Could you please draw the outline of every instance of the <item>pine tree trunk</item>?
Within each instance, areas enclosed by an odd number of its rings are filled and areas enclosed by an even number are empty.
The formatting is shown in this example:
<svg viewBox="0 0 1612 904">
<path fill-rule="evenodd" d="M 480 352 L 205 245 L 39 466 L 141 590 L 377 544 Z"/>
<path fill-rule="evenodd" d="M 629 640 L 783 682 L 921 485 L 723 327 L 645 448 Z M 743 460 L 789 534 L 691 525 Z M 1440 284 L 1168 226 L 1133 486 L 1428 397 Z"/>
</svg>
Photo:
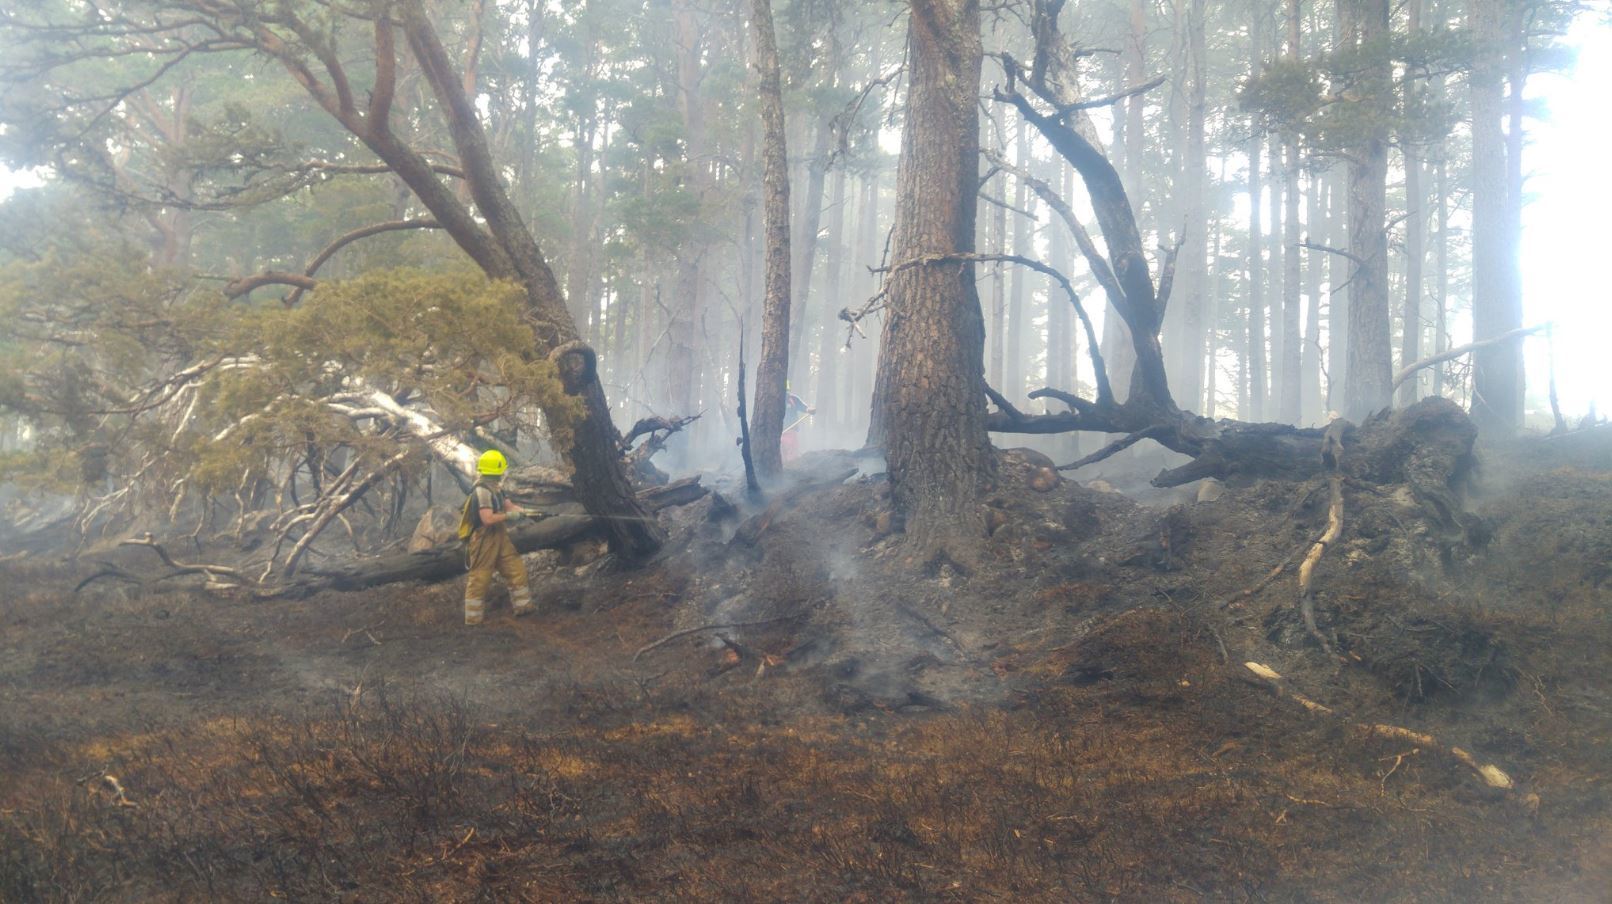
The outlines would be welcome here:
<svg viewBox="0 0 1612 904">
<path fill-rule="evenodd" d="M 840 408 L 837 400 L 839 376 L 844 336 L 837 318 L 838 311 L 847 306 L 847 300 L 842 296 L 846 191 L 847 177 L 844 168 L 838 168 L 834 174 L 827 236 L 826 283 L 822 301 L 818 306 L 821 322 L 818 351 L 818 373 L 815 398 L 817 433 L 837 433 L 841 419 Z"/>
<path fill-rule="evenodd" d="M 982 55 L 978 0 L 910 0 L 909 91 L 898 175 L 899 186 L 893 259 L 877 389 L 883 410 L 884 443 L 894 509 L 910 534 L 922 543 L 975 540 L 984 534 L 979 500 L 994 481 L 994 460 L 984 421 L 983 326 L 972 263 L 951 261 L 910 264 L 930 256 L 973 252 L 979 166 L 978 101 Z"/>
<path fill-rule="evenodd" d="M 1386 202 L 1387 136 L 1383 125 L 1373 124 L 1365 140 L 1349 150 L 1349 243 L 1350 261 L 1349 292 L 1349 340 L 1343 414 L 1357 423 L 1391 403 L 1392 361 L 1391 327 L 1387 280 Z M 1389 0 L 1347 0 L 1346 38 L 1353 44 L 1373 46 L 1388 37 Z M 1357 75 L 1361 94 L 1387 91 L 1390 76 L 1387 59 Z"/>
<path fill-rule="evenodd" d="M 1210 269 L 1205 300 L 1206 343 L 1205 374 L 1202 414 L 1207 417 L 1213 419 L 1218 417 L 1218 401 L 1219 377 L 1218 356 L 1220 347 L 1219 322 L 1220 300 L 1223 294 L 1221 250 L 1223 231 L 1220 218 L 1215 216 L 1212 226 Z M 1219 184 L 1225 184 L 1225 160 L 1223 156 L 1220 166 Z"/>
<path fill-rule="evenodd" d="M 1204 0 L 1190 0 L 1187 23 L 1190 88 L 1188 92 L 1188 103 L 1183 181 L 1185 214 L 1183 239 L 1177 263 L 1177 279 L 1169 304 L 1172 309 L 1180 307 L 1180 369 L 1171 391 L 1191 410 L 1202 410 L 1206 320 L 1205 316 L 1207 271 L 1206 258 L 1207 217 L 1204 184 L 1207 163 L 1205 142 L 1206 78 Z"/>
<path fill-rule="evenodd" d="M 857 404 L 865 404 L 868 418 L 866 447 L 881 448 L 883 441 L 883 408 L 878 385 L 879 354 L 883 343 L 883 329 L 884 317 L 865 319 L 861 326 L 866 336 L 853 343 L 857 364 L 854 371 L 857 383 L 854 398 Z M 870 297 L 878 290 L 879 277 L 866 269 L 888 263 L 883 252 L 888 246 L 879 227 L 879 172 L 874 170 L 865 180 L 865 194 L 858 241 L 865 264 L 864 291 L 858 295 Z"/>
<path fill-rule="evenodd" d="M 1006 280 L 1006 263 L 998 262 L 992 268 L 990 285 L 991 289 L 990 320 L 987 332 L 989 340 L 989 384 L 1000 391 L 1004 381 L 1005 337 L 1007 315 Z M 989 219 L 988 246 L 993 253 L 1002 254 L 1006 252 L 1007 211 L 1004 205 L 1006 178 L 997 180 L 998 192 L 1003 195 L 1004 204 L 994 205 Z M 1004 140 L 994 149 L 999 153 L 1005 153 Z"/>
<path fill-rule="evenodd" d="M 1045 342 L 1046 374 L 1046 386 L 1073 392 L 1076 388 L 1070 384 L 1067 353 L 1068 337 L 1072 312 L 1058 284 L 1049 278 L 1045 284 L 1048 307 Z M 1064 229 L 1054 228 L 1048 242 L 1047 260 L 1051 266 L 1067 274 L 1071 269 L 1071 240 Z M 1061 160 L 1054 158 L 1047 181 L 1063 198 L 1068 196 L 1064 191 L 1068 168 Z M 1119 319 L 1117 312 L 1113 319 Z"/>
<path fill-rule="evenodd" d="M 1321 383 L 1321 274 L 1326 264 L 1325 252 L 1311 251 L 1305 259 L 1305 277 L 1306 309 L 1303 346 L 1301 356 L 1301 422 L 1315 423 L 1323 412 L 1324 392 Z M 1327 183 L 1319 173 L 1312 172 L 1309 179 L 1309 190 L 1307 202 L 1307 223 L 1311 232 L 1319 232 L 1324 226 L 1324 199 Z"/>
<path fill-rule="evenodd" d="M 1238 412 L 1241 419 L 1256 421 L 1263 417 L 1265 398 L 1265 351 L 1263 286 L 1265 277 L 1262 258 L 1263 238 L 1261 210 L 1262 194 L 1260 167 L 1262 152 L 1260 136 L 1256 133 L 1249 141 L 1249 185 L 1250 213 L 1247 266 L 1249 303 L 1247 312 L 1245 349 L 1247 406 Z"/>
<path fill-rule="evenodd" d="M 1474 62 L 1470 76 L 1472 121 L 1472 226 L 1473 340 L 1480 341 L 1522 326 L 1515 229 L 1521 200 L 1512 196 L 1520 175 L 1520 129 L 1513 146 L 1501 127 L 1509 112 L 1505 108 L 1504 93 L 1512 11 L 1500 0 L 1474 0 L 1469 5 L 1469 24 L 1476 44 Z M 1473 352 L 1473 418 L 1480 428 L 1511 431 L 1521 427 L 1524 401 L 1521 342 L 1509 342 Z"/>
<path fill-rule="evenodd" d="M 757 473 L 763 477 L 772 477 L 783 471 L 780 442 L 786 406 L 786 387 L 791 324 L 789 182 L 778 53 L 771 10 L 771 0 L 750 0 L 750 14 L 763 132 L 763 208 L 765 255 L 765 291 L 763 307 L 761 352 L 757 368 L 754 412 L 752 416 L 751 451 Z"/>
<path fill-rule="evenodd" d="M 1348 327 L 1348 298 L 1346 284 L 1350 265 L 1345 257 L 1329 254 L 1327 258 L 1328 288 L 1328 324 L 1326 405 L 1329 412 L 1340 411 L 1344 404 L 1344 386 L 1347 369 Z M 1329 248 L 1341 248 L 1346 244 L 1348 235 L 1344 200 L 1346 180 L 1341 172 L 1330 172 L 1326 221 Z"/>
<path fill-rule="evenodd" d="M 1269 214 L 1267 238 L 1268 316 L 1266 331 L 1269 341 L 1267 405 L 1261 415 L 1261 420 L 1275 418 L 1280 398 L 1282 382 L 1288 377 L 1283 371 L 1285 357 L 1283 328 L 1286 296 L 1285 255 L 1282 243 L 1284 234 L 1285 184 L 1282 143 L 1273 133 L 1268 142 L 1269 178 Z"/>
<path fill-rule="evenodd" d="M 1449 248 L 1448 225 L 1449 200 L 1448 193 L 1446 151 L 1441 149 L 1435 168 L 1435 194 L 1437 201 L 1436 283 L 1432 351 L 1435 355 L 1441 353 L 1449 347 L 1446 318 L 1449 275 Z M 1443 397 L 1445 391 L 1444 366 L 1438 365 L 1431 368 L 1431 395 Z"/>
<path fill-rule="evenodd" d="M 573 313 L 580 323 L 588 323 L 590 315 L 594 261 L 593 256 L 597 243 L 594 236 L 593 159 L 595 133 L 598 123 L 597 103 L 590 97 L 587 108 L 577 113 L 573 143 L 576 160 L 571 216 L 571 246 L 566 268 L 566 287 L 567 299 Z M 587 42 L 589 65 L 597 48 L 590 35 Z M 585 64 L 585 71 L 593 68 Z"/>
<path fill-rule="evenodd" d="M 696 414 L 701 408 L 702 359 L 699 348 L 699 329 L 703 320 L 706 285 L 704 258 L 708 248 L 698 240 L 683 243 L 678 252 L 679 262 L 669 332 L 665 376 L 672 410 L 679 415 Z M 696 198 L 704 199 L 710 189 L 708 136 L 705 121 L 705 101 L 701 87 L 703 74 L 701 25 L 692 6 L 685 0 L 679 0 L 673 9 L 677 49 L 676 61 L 678 106 L 684 122 L 685 165 L 689 173 L 689 189 Z M 686 452 L 674 446 L 671 451 Z"/>
<path fill-rule="evenodd" d="M 1285 245 L 1281 331 L 1283 338 L 1282 346 L 1281 381 L 1278 393 L 1277 421 L 1295 424 L 1301 420 L 1302 375 L 1301 294 L 1302 287 L 1299 210 L 1299 152 L 1296 144 L 1290 136 L 1285 143 L 1284 240 Z"/>
<path fill-rule="evenodd" d="M 565 452 L 577 498 L 589 512 L 604 519 L 612 548 L 629 561 L 645 558 L 659 549 L 666 536 L 633 493 L 619 454 L 619 440 L 596 368 L 596 355 L 580 343 L 578 331 L 553 272 L 507 194 L 498 167 L 494 164 L 474 102 L 453 74 L 453 67 L 419 2 L 402 4 L 403 31 L 441 106 L 482 223 L 478 222 L 434 175 L 425 160 L 395 136 L 379 115 L 358 131 L 359 137 L 406 182 L 452 237 L 490 277 L 515 280 L 525 288 L 528 319 L 535 324 L 542 350 L 555 362 L 566 393 L 582 400 L 582 416 L 571 420 L 563 410 L 544 412 L 553 421 L 572 420 L 571 444 Z M 390 52 L 390 34 L 377 42 Z M 382 69 L 395 62 L 387 58 Z"/>
<path fill-rule="evenodd" d="M 1025 313 L 1026 274 L 1024 267 L 1015 267 L 1011 270 L 1007 316 L 1004 327 L 1006 336 L 1004 385 L 995 387 L 1012 401 L 1017 402 L 1025 395 L 1026 365 L 1023 353 L 1023 338 L 1027 327 Z M 1012 253 L 1021 256 L 1029 256 L 1031 225 L 1025 216 L 1014 217 L 1013 226 Z M 1015 152 L 1015 165 L 1027 169 L 1030 165 L 1029 137 L 1032 127 L 1028 123 L 1020 121 Z M 1015 179 L 1014 206 L 1021 210 L 1028 210 L 1035 201 L 1022 180 Z"/>
<path fill-rule="evenodd" d="M 1296 424 L 1301 418 L 1303 379 L 1301 337 L 1301 263 L 1299 211 L 1300 161 L 1296 135 L 1288 131 L 1283 139 L 1284 173 L 1284 243 L 1281 333 L 1281 359 L 1276 420 Z M 1301 25 L 1299 0 L 1288 0 L 1285 7 L 1286 55 L 1290 63 L 1297 64 L 1300 57 Z"/>
<path fill-rule="evenodd" d="M 1037 344 L 1041 346 L 1046 360 L 1046 374 L 1041 381 L 1041 385 L 1074 392 L 1074 387 L 1070 387 L 1063 356 L 1059 352 L 1064 344 L 1064 333 L 1069 315 L 1069 302 L 1062 297 L 1063 289 L 1051 278 L 1046 283 L 1046 333 Z M 1061 272 L 1070 272 L 1072 260 L 1069 232 L 1055 223 L 1046 243 L 1046 261 Z M 1045 181 L 1062 195 L 1067 166 L 1055 157 L 1048 165 L 1049 170 Z M 1111 318 L 1119 322 L 1119 314 L 1113 313 Z"/>
<path fill-rule="evenodd" d="M 828 159 L 833 131 L 831 117 L 824 116 L 816 125 L 814 144 L 811 157 L 807 161 L 807 179 L 804 195 L 797 199 L 798 208 L 797 217 L 799 227 L 792 245 L 794 255 L 791 296 L 793 303 L 790 336 L 790 378 L 805 381 L 809 373 L 809 362 L 803 351 L 807 333 L 806 313 L 810 300 L 810 289 L 816 258 Z"/>
<path fill-rule="evenodd" d="M 1126 103 L 1123 162 L 1120 172 L 1134 212 L 1144 208 L 1147 195 L 1145 178 L 1147 94 L 1132 96 Z M 1135 373 L 1136 357 L 1130 331 L 1117 310 L 1110 303 L 1106 308 L 1102 346 L 1113 390 L 1119 402 L 1127 400 Z M 1142 0 L 1129 0 L 1128 32 L 1123 49 L 1124 75 L 1121 88 L 1143 83 L 1148 78 L 1147 61 L 1148 5 Z M 1048 306 L 1066 307 L 1066 301 L 1055 296 L 1055 290 L 1048 294 Z"/>
</svg>

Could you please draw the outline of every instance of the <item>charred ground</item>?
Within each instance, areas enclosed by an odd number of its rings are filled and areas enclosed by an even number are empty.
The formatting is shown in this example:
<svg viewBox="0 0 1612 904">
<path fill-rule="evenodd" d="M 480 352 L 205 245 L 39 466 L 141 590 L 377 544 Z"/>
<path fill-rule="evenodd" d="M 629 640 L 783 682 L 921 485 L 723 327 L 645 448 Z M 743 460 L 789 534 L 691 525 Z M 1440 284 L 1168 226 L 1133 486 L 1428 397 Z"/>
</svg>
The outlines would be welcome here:
<svg viewBox="0 0 1612 904">
<path fill-rule="evenodd" d="M 1612 878 L 1612 599 L 1612 443 L 1592 435 L 1463 453 L 1459 425 L 1426 406 L 1360 429 L 1344 492 L 1345 530 L 1316 568 L 1318 626 L 1346 663 L 1330 661 L 1302 622 L 1291 568 L 1253 595 L 1239 595 L 1322 533 L 1329 508 L 1326 480 L 1228 486 L 1218 500 L 1148 505 L 1065 481 L 1048 489 L 1035 456 L 1005 452 L 990 538 L 978 563 L 913 560 L 889 526 L 887 488 L 878 476 L 836 481 L 856 460 L 819 455 L 776 509 L 725 509 L 712 498 L 666 514 L 673 545 L 654 566 L 626 573 L 538 557 L 542 615 L 516 622 L 498 608 L 480 630 L 459 625 L 458 585 L 402 586 L 289 601 L 220 598 L 201 589 L 101 582 L 71 594 L 93 565 L 8 563 L 0 656 L 0 899 L 289 899 L 1276 900 L 1605 900 Z M 1518 787 L 1497 791 L 1443 752 L 1354 731 L 1359 722 L 1407 726 L 1504 768 Z M 1321 717 L 1238 674 L 1247 659 L 1286 675 L 1284 688 L 1333 708 Z M 700 631 L 643 649 L 681 630 L 741 622 L 750 628 Z"/>
</svg>

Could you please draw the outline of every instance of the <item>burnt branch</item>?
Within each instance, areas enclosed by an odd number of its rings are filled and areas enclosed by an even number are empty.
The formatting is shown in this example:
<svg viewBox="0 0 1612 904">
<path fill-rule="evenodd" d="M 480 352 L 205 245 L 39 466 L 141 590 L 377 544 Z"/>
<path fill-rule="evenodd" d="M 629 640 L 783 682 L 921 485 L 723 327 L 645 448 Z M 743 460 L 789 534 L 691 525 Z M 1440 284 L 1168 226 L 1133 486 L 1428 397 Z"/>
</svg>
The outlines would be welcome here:
<svg viewBox="0 0 1612 904">
<path fill-rule="evenodd" d="M 1062 120 L 1077 111 L 1087 110 L 1110 106 L 1119 102 L 1152 90 L 1163 84 L 1168 78 L 1164 75 L 1160 75 L 1146 82 L 1104 97 L 1063 105 L 1053 114 L 1055 119 Z"/>
<path fill-rule="evenodd" d="M 1057 471 L 1076 470 L 1104 460 L 1144 439 L 1157 438 L 1166 427 L 1161 425 L 1132 433 L 1107 445 L 1103 448 L 1074 462 L 1058 466 Z"/>
<path fill-rule="evenodd" d="M 1535 326 L 1518 328 L 1488 339 L 1471 342 L 1419 360 L 1402 368 L 1395 376 L 1391 388 L 1396 389 L 1418 371 L 1462 356 L 1471 352 L 1547 330 L 1553 325 L 1549 322 Z"/>
</svg>

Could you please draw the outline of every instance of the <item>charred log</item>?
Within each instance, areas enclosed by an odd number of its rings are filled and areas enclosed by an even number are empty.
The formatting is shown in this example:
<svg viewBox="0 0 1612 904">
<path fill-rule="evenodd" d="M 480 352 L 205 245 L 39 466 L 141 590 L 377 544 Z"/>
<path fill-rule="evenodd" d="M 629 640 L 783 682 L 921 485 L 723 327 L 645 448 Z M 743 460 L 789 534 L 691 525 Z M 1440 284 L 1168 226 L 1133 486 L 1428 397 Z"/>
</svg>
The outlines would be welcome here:
<svg viewBox="0 0 1612 904">
<path fill-rule="evenodd" d="M 352 591 L 405 581 L 432 582 L 448 580 L 464 574 L 466 570 L 465 552 L 461 545 L 454 544 L 421 553 L 403 553 L 327 569 L 303 568 L 304 577 L 274 590 L 269 594 L 277 597 L 300 598 L 322 591 Z M 586 515 L 575 514 L 550 517 L 534 523 L 516 525 L 509 532 L 518 552 L 525 553 L 564 546 L 586 537 L 600 535 L 601 521 Z"/>
</svg>

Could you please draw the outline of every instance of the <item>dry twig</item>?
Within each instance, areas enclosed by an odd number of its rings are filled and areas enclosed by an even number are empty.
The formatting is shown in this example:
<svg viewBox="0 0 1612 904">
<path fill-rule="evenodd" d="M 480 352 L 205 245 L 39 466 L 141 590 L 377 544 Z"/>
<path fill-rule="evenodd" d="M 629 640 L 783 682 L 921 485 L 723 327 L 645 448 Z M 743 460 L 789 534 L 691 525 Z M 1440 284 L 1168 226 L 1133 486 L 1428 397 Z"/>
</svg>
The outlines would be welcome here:
<svg viewBox="0 0 1612 904">
<path fill-rule="evenodd" d="M 809 613 L 796 613 L 789 615 L 776 617 L 757 621 L 704 625 L 674 632 L 639 648 L 632 657 L 634 661 L 638 660 L 642 655 L 679 638 L 709 631 L 755 627 L 803 618 Z M 732 643 L 726 639 L 724 643 Z"/>
</svg>

